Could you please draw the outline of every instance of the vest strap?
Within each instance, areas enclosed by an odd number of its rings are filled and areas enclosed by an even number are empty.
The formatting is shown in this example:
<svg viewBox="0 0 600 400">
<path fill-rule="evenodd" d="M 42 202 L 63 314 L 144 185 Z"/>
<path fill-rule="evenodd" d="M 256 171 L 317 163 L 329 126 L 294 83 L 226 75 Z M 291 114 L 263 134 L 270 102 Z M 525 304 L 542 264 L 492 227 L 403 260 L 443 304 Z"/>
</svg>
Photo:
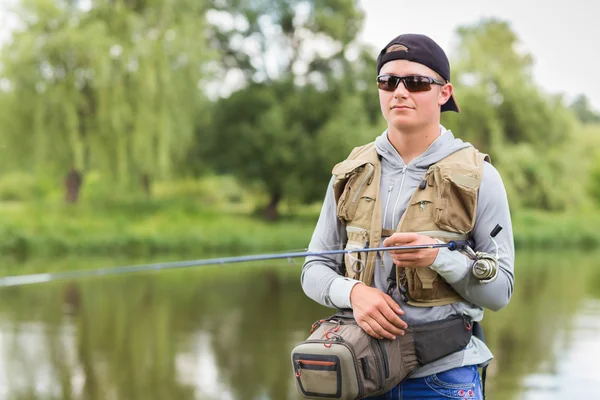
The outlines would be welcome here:
<svg viewBox="0 0 600 400">
<path fill-rule="evenodd" d="M 389 237 L 393 235 L 397 231 L 390 229 L 382 229 L 382 237 Z"/>
</svg>

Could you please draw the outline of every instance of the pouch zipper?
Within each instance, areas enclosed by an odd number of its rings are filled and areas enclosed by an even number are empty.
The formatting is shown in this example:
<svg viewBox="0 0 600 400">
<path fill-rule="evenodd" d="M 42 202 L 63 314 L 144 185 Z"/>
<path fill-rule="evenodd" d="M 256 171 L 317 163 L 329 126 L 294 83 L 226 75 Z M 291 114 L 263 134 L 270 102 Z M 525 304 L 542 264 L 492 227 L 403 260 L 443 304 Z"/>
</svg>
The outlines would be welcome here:
<svg viewBox="0 0 600 400">
<path fill-rule="evenodd" d="M 308 367 L 312 366 L 315 367 L 325 367 L 324 370 L 330 370 L 334 371 L 336 363 L 333 361 L 306 360 L 302 359 L 299 359 L 295 361 L 296 369 L 296 377 L 300 377 L 302 370 L 303 366 Z M 309 369 L 316 369 L 314 368 L 306 368 Z"/>
<path fill-rule="evenodd" d="M 382 354 L 378 344 L 375 344 L 379 341 L 375 338 L 371 338 L 371 348 L 373 352 L 374 356 L 374 360 L 377 368 L 379 372 L 379 375 L 381 378 L 378 384 L 377 392 L 381 391 L 384 387 L 385 383 L 385 367 Z"/>
<path fill-rule="evenodd" d="M 381 342 L 381 340 L 376 340 L 377 343 L 382 356 L 384 369 L 385 373 L 385 377 L 386 379 L 390 377 L 389 364 L 388 357 L 385 348 Z"/>
<path fill-rule="evenodd" d="M 310 360 L 306 360 L 300 359 L 295 362 L 298 364 L 307 365 L 320 366 L 327 367 L 331 367 L 335 366 L 336 363 L 333 361 L 326 361 Z"/>
</svg>

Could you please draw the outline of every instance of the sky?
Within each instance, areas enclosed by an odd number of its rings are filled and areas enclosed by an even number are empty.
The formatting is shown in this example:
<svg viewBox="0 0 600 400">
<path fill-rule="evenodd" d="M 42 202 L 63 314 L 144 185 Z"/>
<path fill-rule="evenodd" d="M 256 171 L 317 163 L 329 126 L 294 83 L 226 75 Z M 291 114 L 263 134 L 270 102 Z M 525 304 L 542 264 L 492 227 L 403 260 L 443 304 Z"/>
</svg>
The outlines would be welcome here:
<svg viewBox="0 0 600 400">
<path fill-rule="evenodd" d="M 586 95 L 595 109 L 600 111 L 600 19 L 600 2 L 593 0 L 548 1 L 504 0 L 500 1 L 460 0 L 446 1 L 434 0 L 407 1 L 403 0 L 359 0 L 367 18 L 360 38 L 380 49 L 400 33 L 421 33 L 431 37 L 452 57 L 451 49 L 456 39 L 455 31 L 458 26 L 475 24 L 483 18 L 494 17 L 507 21 L 522 43 L 522 50 L 531 53 L 534 59 L 533 75 L 536 83 L 548 93 L 563 93 L 568 101 L 580 94 Z"/>
<path fill-rule="evenodd" d="M 361 36 L 362 40 L 380 49 L 393 38 L 402 33 L 423 33 L 434 39 L 452 57 L 452 47 L 456 39 L 455 30 L 462 25 L 476 23 L 485 17 L 496 17 L 507 21 L 521 40 L 522 50 L 531 53 L 534 59 L 533 73 L 536 83 L 548 93 L 554 94 L 563 93 L 568 101 L 580 94 L 586 95 L 595 109 L 600 111 L 600 42 L 600 22 L 597 17 L 600 13 L 600 2 L 593 0 L 575 0 L 565 1 L 549 0 L 542 2 L 519 0 L 486 1 L 480 0 L 455 0 L 451 2 L 439 0 L 406 1 L 402 0 L 358 0 L 366 15 L 366 19 Z M 14 22 L 1 11 L 16 0 L 0 0 L 0 43 L 7 37 Z"/>
</svg>

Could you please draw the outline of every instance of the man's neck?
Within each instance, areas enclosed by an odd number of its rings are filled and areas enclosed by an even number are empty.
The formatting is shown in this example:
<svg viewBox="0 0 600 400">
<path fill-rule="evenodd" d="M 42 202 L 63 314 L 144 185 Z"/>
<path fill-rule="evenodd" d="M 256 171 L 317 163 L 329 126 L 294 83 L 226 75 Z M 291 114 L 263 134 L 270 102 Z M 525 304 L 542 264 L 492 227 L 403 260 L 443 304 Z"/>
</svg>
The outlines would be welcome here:
<svg viewBox="0 0 600 400">
<path fill-rule="evenodd" d="M 439 123 L 422 128 L 417 131 L 401 131 L 392 126 L 388 126 L 388 139 L 393 146 L 402 158 L 405 164 L 409 164 L 414 159 L 424 153 L 427 149 L 440 135 Z"/>
</svg>

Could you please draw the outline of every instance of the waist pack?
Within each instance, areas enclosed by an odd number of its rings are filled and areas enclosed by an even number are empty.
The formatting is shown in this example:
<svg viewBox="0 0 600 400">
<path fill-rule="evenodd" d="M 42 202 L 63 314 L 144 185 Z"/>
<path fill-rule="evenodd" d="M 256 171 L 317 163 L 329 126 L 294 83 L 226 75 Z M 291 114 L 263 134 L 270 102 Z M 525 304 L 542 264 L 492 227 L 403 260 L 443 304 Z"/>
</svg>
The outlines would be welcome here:
<svg viewBox="0 0 600 400">
<path fill-rule="evenodd" d="M 297 390 L 306 399 L 336 399 L 351 400 L 383 394 L 390 390 L 411 374 L 416 368 L 463 349 L 470 341 L 472 335 L 471 322 L 460 316 L 440 321 L 408 327 L 404 336 L 397 336 L 396 340 L 376 339 L 364 332 L 353 318 L 352 311 L 338 313 L 328 318 L 315 322 L 308 338 L 294 347 L 291 355 Z"/>
</svg>

